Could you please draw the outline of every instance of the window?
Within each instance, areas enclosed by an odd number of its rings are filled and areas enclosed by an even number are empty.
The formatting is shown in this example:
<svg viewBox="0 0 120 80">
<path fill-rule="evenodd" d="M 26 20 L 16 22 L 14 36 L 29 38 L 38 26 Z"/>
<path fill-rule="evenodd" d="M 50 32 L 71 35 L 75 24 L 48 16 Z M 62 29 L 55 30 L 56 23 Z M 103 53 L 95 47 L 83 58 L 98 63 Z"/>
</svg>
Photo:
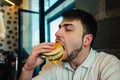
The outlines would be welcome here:
<svg viewBox="0 0 120 80">
<path fill-rule="evenodd" d="M 26 10 L 24 10 L 20 9 L 19 12 L 20 16 L 19 14 L 19 21 L 20 25 L 19 23 L 20 33 L 19 35 L 20 39 L 20 45 L 19 43 L 20 50 L 23 54 L 24 52 L 21 51 L 25 51 L 25 53 L 29 54 L 31 50 L 34 45 L 39 44 L 39 40 L 40 42 L 39 37 L 39 13 Z"/>
<path fill-rule="evenodd" d="M 56 39 L 55 35 L 56 31 L 60 28 L 58 27 L 61 21 L 62 21 L 62 17 L 59 17 L 54 20 L 50 22 L 50 35 L 51 39 L 50 37 L 50 42 L 55 42 L 55 37 Z"/>
<path fill-rule="evenodd" d="M 32 14 L 31 16 L 31 20 L 32 26 L 31 24 L 32 28 L 32 48 L 35 44 L 36 45 L 40 43 L 40 38 L 39 25 L 39 15 L 38 14 L 36 15 L 37 14 Z"/>
<path fill-rule="evenodd" d="M 45 11 L 47 10 L 59 0 L 45 0 L 44 3 L 45 9 L 44 7 Z"/>
<path fill-rule="evenodd" d="M 39 12 L 39 0 L 30 0 L 30 9 L 31 11 L 35 11 Z"/>
<path fill-rule="evenodd" d="M 55 34 L 58 29 L 58 26 L 63 18 L 61 16 L 62 12 L 63 12 L 70 9 L 74 9 L 75 7 L 75 0 L 69 0 L 71 1 L 67 0 L 63 0 L 62 2 L 58 1 L 51 7 L 46 11 L 45 20 L 45 41 L 48 42 L 55 42 L 55 37 L 56 39 Z"/>
</svg>

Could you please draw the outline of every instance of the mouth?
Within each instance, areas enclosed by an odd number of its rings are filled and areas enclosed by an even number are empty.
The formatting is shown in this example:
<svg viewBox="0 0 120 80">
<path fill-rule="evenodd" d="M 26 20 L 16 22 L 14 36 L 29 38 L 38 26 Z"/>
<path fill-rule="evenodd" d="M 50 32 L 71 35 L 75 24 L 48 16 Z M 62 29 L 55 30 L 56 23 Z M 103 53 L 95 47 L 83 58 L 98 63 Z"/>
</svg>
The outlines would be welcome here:
<svg viewBox="0 0 120 80">
<path fill-rule="evenodd" d="M 62 43 L 63 50 L 65 50 L 65 47 Z"/>
<path fill-rule="evenodd" d="M 65 49 L 65 45 L 63 44 L 64 43 L 59 41 L 60 44 L 61 42 L 63 49 L 64 51 Z M 57 40 L 57 42 L 58 42 L 58 41 Z"/>
<path fill-rule="evenodd" d="M 65 46 L 64 42 L 57 38 L 56 39 L 56 44 L 57 42 L 62 44 L 63 50 L 65 50 Z"/>
</svg>

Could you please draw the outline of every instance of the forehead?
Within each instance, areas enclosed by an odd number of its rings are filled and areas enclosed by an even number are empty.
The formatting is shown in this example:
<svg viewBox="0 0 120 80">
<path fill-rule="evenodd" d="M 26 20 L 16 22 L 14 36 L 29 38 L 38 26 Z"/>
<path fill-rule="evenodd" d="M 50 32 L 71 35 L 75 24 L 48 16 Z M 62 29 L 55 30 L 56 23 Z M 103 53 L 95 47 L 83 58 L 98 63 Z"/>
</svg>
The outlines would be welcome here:
<svg viewBox="0 0 120 80">
<path fill-rule="evenodd" d="M 82 28 L 83 28 L 82 24 L 80 20 L 73 20 L 63 19 L 61 23 L 59 24 L 62 26 L 66 24 L 71 24 L 77 27 Z"/>
</svg>

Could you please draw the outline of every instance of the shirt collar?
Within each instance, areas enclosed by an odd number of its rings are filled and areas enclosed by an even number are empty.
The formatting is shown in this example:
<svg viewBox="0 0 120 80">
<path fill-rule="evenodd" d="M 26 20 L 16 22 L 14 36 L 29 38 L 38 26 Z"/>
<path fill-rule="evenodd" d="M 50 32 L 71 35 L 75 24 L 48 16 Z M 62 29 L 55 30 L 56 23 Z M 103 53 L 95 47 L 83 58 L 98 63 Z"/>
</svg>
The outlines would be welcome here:
<svg viewBox="0 0 120 80">
<path fill-rule="evenodd" d="M 88 68 L 92 66 L 94 59 L 95 61 L 96 51 L 91 48 L 90 52 L 88 56 L 85 61 L 80 65 L 87 68 Z"/>
<path fill-rule="evenodd" d="M 90 68 L 91 67 L 96 55 L 96 51 L 91 48 L 90 52 L 88 56 L 84 62 L 79 66 L 81 66 L 85 68 Z M 72 70 L 72 69 L 69 63 L 65 62 L 67 63 L 64 63 L 64 67 Z"/>
</svg>

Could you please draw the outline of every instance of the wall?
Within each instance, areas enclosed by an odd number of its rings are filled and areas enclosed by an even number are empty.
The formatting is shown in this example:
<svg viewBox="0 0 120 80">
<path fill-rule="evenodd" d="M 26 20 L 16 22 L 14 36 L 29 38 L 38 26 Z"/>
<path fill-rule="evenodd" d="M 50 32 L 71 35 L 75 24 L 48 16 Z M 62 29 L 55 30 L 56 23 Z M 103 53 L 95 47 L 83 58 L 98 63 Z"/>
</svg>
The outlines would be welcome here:
<svg viewBox="0 0 120 80">
<path fill-rule="evenodd" d="M 2 41 L 0 41 L 0 52 L 2 53 L 4 51 L 17 51 L 18 49 L 18 14 L 17 10 L 18 12 L 18 7 L 16 6 L 2 6 L 4 7 L 0 7 L 0 11 L 3 13 L 3 17 L 6 30 L 7 34 L 6 32 L 6 38 Z"/>
<path fill-rule="evenodd" d="M 93 47 L 98 50 L 102 50 L 111 54 L 113 54 L 117 56 L 119 59 L 120 57 L 120 7 L 119 3 L 120 5 L 120 0 L 76 0 L 76 8 L 78 8 L 89 12 L 94 15 L 98 23 L 98 31 L 96 39 Z"/>
</svg>

